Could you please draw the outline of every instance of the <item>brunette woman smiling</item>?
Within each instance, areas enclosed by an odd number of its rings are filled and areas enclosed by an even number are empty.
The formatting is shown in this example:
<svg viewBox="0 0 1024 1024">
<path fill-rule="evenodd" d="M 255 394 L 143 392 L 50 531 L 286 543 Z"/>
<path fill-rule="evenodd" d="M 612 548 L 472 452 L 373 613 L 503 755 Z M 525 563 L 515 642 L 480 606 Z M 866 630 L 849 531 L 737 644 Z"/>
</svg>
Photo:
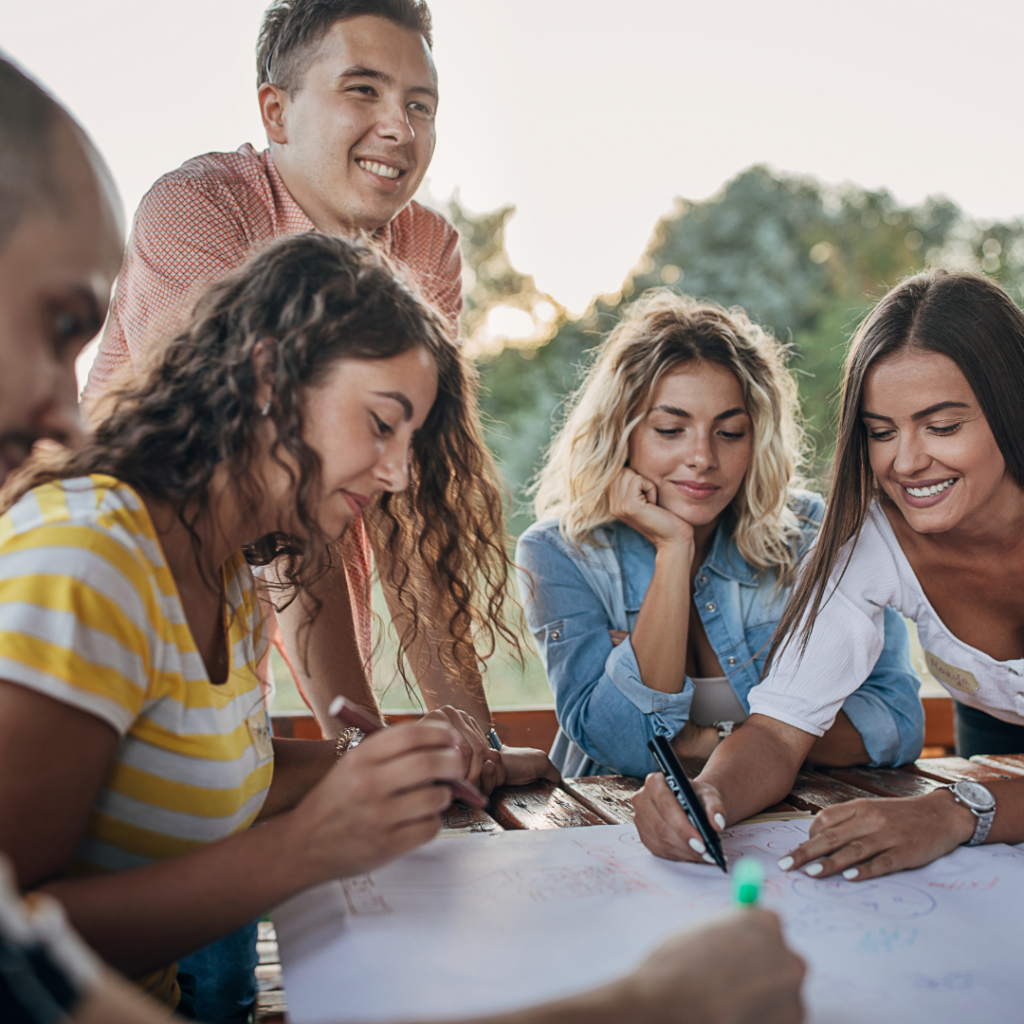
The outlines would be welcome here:
<svg viewBox="0 0 1024 1024">
<path fill-rule="evenodd" d="M 916 621 L 928 666 L 956 701 L 958 753 L 1024 751 L 1024 479 L 1024 314 L 992 280 L 979 275 L 935 270 L 905 281 L 881 301 L 860 327 L 848 357 L 832 493 L 817 547 L 779 627 L 767 679 L 750 694 L 751 720 L 715 753 L 696 783 L 710 813 L 726 824 L 782 799 L 816 737 L 826 730 L 863 669 L 882 647 L 884 609 L 891 604 Z M 809 841 L 779 863 L 821 877 L 839 872 L 855 881 L 927 863 L 965 843 L 1024 841 L 1024 784 L 1023 780 L 967 783 L 910 799 L 857 800 L 826 809 L 815 818 Z M 645 843 L 662 857 L 690 858 L 691 829 L 661 779 L 651 778 L 637 798 L 638 825 Z"/>
</svg>

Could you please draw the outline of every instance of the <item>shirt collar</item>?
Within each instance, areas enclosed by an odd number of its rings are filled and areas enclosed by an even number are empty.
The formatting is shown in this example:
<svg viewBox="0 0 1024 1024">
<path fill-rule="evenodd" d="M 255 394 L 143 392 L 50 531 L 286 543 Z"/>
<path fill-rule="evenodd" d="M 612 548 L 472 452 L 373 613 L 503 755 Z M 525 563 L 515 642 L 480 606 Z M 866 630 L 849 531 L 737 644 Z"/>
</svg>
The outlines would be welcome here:
<svg viewBox="0 0 1024 1024">
<path fill-rule="evenodd" d="M 275 207 L 279 222 L 291 233 L 303 233 L 316 230 L 315 226 L 287 189 L 276 168 L 269 147 L 264 153 L 266 169 L 274 199 Z M 389 222 L 368 236 L 384 251 L 390 253 L 392 244 L 392 222 Z"/>
<path fill-rule="evenodd" d="M 624 588 L 627 607 L 635 610 L 639 607 L 649 587 L 654 574 L 656 550 L 653 544 L 636 531 L 620 522 L 616 522 L 611 525 L 615 533 L 624 575 Z M 757 586 L 759 572 L 741 557 L 729 529 L 718 528 L 715 533 L 711 549 L 702 566 L 700 571 L 710 570 L 725 579 L 733 580 L 745 585 Z"/>
<path fill-rule="evenodd" d="M 303 233 L 316 230 L 315 226 L 287 189 L 276 168 L 269 148 L 263 152 L 267 174 L 274 199 L 275 209 L 279 225 L 285 229 L 285 233 Z"/>
</svg>

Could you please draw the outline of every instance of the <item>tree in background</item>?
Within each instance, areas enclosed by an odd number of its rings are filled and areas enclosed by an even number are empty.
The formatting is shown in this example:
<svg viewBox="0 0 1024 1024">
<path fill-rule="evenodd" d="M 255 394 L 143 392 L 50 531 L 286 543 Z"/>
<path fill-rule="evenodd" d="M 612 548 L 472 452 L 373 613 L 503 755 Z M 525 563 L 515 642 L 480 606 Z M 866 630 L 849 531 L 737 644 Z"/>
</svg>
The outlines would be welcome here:
<svg viewBox="0 0 1024 1024">
<path fill-rule="evenodd" d="M 886 190 L 874 192 L 851 186 L 832 187 L 809 178 L 777 174 L 759 165 L 740 174 L 713 197 L 699 204 L 678 199 L 672 212 L 658 223 L 646 251 L 617 294 L 599 297 L 581 319 L 570 319 L 554 299 L 537 291 L 533 279 L 515 272 L 504 250 L 504 227 L 513 207 L 474 217 L 453 201 L 449 212 L 463 236 L 463 256 L 468 269 L 465 332 L 477 355 L 484 382 L 483 409 L 489 418 L 488 437 L 516 499 L 511 526 L 518 533 L 532 521 L 524 489 L 539 465 L 565 395 L 577 385 L 588 352 L 617 321 L 626 305 L 649 288 L 668 286 L 727 305 L 740 305 L 779 337 L 791 341 L 804 409 L 818 453 L 814 470 L 821 483 L 833 443 L 832 408 L 847 340 L 863 314 L 883 292 L 905 276 L 932 265 L 981 270 L 1001 281 L 1019 303 L 1024 296 L 1024 222 L 981 224 L 970 219 L 949 199 L 931 198 L 918 206 L 902 207 Z M 516 331 L 502 339 L 501 328 L 510 310 L 523 314 Z"/>
</svg>

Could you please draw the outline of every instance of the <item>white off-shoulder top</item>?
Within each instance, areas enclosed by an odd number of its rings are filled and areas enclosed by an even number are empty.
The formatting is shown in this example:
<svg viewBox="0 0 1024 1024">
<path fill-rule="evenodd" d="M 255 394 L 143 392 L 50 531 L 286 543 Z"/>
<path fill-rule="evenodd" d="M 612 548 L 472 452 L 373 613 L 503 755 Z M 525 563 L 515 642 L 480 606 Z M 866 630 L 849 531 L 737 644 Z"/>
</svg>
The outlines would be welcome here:
<svg viewBox="0 0 1024 1024">
<path fill-rule="evenodd" d="M 775 661 L 767 678 L 749 692 L 750 710 L 820 736 L 831 726 L 846 697 L 866 678 L 884 645 L 884 608 L 892 606 L 916 623 L 928 669 L 955 699 L 1012 724 L 1024 725 L 1024 659 L 998 661 L 959 639 L 944 625 L 925 595 L 880 504 L 874 502 L 859 535 L 843 549 L 826 592 L 826 600 L 815 621 L 805 653 L 801 656 L 796 638 Z"/>
</svg>

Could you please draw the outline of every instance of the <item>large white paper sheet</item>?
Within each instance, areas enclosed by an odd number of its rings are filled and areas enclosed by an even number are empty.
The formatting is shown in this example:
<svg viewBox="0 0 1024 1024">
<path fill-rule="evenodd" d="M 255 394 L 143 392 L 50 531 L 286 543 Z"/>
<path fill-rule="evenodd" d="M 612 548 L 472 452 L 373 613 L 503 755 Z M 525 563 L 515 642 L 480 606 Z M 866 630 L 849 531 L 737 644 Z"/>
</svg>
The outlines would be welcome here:
<svg viewBox="0 0 1024 1024">
<path fill-rule="evenodd" d="M 312 889 L 274 911 L 292 1024 L 453 1019 L 513 1009 L 592 988 L 628 972 L 665 937 L 730 907 L 730 880 L 716 867 L 677 864 L 657 859 L 642 846 L 633 825 L 511 832 L 438 839 L 373 874 Z M 859 883 L 780 873 L 775 861 L 807 836 L 808 820 L 742 825 L 723 833 L 726 856 L 753 855 L 764 861 L 767 875 L 763 903 L 782 914 L 789 943 L 810 962 L 805 994 L 812 1024 L 955 1024 L 1024 1021 L 1024 851 L 1001 845 L 959 850 L 924 869 Z"/>
</svg>

